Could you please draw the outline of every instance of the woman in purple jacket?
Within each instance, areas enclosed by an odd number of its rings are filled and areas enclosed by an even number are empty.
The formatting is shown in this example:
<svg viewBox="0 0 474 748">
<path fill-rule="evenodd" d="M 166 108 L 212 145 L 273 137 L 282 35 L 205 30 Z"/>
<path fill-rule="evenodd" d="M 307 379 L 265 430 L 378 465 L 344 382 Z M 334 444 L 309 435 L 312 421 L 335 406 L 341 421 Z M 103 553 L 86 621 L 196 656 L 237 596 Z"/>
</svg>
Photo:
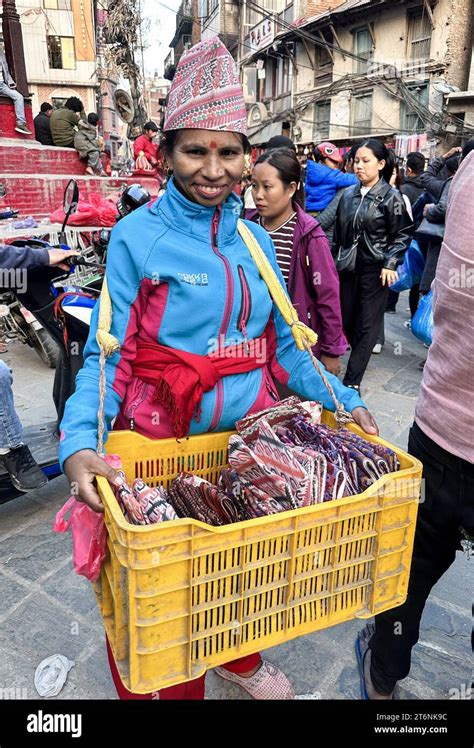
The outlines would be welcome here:
<svg viewBox="0 0 474 748">
<path fill-rule="evenodd" d="M 337 375 L 340 371 L 340 356 L 345 353 L 347 345 L 343 332 L 339 293 L 339 280 L 326 236 L 316 220 L 303 211 L 304 202 L 301 184 L 301 167 L 294 152 L 284 147 L 265 152 L 256 162 L 252 178 L 252 189 L 257 211 L 246 211 L 246 218 L 260 223 L 269 233 L 275 246 L 278 263 L 286 283 L 293 304 L 298 312 L 300 320 L 311 327 L 318 335 L 318 341 L 313 350 L 329 372 Z"/>
</svg>

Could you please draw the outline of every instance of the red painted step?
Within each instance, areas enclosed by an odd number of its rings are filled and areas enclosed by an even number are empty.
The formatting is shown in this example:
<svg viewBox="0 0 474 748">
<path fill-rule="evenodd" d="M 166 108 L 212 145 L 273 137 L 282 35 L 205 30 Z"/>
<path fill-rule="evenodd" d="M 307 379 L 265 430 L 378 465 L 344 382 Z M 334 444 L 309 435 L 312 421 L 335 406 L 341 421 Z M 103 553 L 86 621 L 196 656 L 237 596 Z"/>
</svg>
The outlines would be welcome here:
<svg viewBox="0 0 474 748">
<path fill-rule="evenodd" d="M 62 204 L 64 190 L 71 176 L 75 178 L 79 186 L 80 196 L 86 199 L 90 192 L 98 193 L 104 197 L 109 197 L 116 201 L 121 193 L 124 185 L 139 182 L 149 191 L 151 196 L 156 197 L 158 190 L 158 183 L 157 179 L 132 177 L 110 178 L 100 178 L 67 174 L 51 174 L 47 175 L 17 174 L 13 173 L 5 174 L 0 172 L 0 181 L 6 189 L 6 195 L 0 199 L 0 210 L 9 206 L 20 211 L 20 217 L 32 216 L 38 220 L 47 217 Z"/>
<path fill-rule="evenodd" d="M 15 129 L 16 123 L 16 118 L 13 101 L 9 97 L 1 96 L 0 99 L 0 138 L 14 138 L 17 143 L 27 142 L 31 140 L 35 141 L 33 118 L 31 105 L 25 102 L 25 115 L 28 129 L 33 133 L 30 135 L 18 134 Z"/>
</svg>

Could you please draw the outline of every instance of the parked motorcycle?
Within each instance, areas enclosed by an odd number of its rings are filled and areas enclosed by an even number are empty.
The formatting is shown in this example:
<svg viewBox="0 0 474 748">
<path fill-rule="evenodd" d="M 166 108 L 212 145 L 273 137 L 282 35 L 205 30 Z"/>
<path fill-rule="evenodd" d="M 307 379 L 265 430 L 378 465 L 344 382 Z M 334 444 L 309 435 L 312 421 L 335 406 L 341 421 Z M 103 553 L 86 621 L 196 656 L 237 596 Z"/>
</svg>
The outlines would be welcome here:
<svg viewBox="0 0 474 748">
<path fill-rule="evenodd" d="M 49 480 L 61 474 L 58 461 L 58 425 L 62 418 L 66 401 L 74 391 L 76 375 L 83 365 L 83 350 L 89 334 L 91 315 L 99 297 L 105 271 L 105 263 L 110 231 L 102 230 L 93 242 L 93 257 L 72 257 L 65 261 L 71 270 L 65 271 L 57 267 L 43 266 L 29 270 L 26 290 L 14 291 L 17 300 L 23 307 L 33 313 L 57 344 L 59 352 L 53 388 L 53 398 L 58 418 L 38 426 L 25 428 L 24 440 Z M 139 185 L 132 185 L 125 189 L 117 204 L 118 212 L 117 220 L 149 201 L 150 195 Z M 64 193 L 64 208 L 65 218 L 59 239 L 64 238 L 67 221 L 77 208 L 79 193 L 77 183 L 71 179 Z M 19 492 L 12 486 L 7 472 L 0 472 L 0 504 L 18 496 Z M 14 242 L 17 246 L 44 247 L 50 246 L 42 240 L 31 239 Z M 81 272 L 80 282 L 75 282 L 75 268 L 90 269 L 90 275 L 86 276 Z M 62 249 L 70 249 L 65 244 L 61 244 Z"/>
<path fill-rule="evenodd" d="M 38 354 L 43 362 L 50 368 L 56 368 L 59 355 L 59 349 L 57 344 L 49 333 L 42 325 L 32 312 L 22 305 L 11 291 L 0 294 L 0 328 L 5 339 L 16 339 L 34 349 Z"/>
</svg>

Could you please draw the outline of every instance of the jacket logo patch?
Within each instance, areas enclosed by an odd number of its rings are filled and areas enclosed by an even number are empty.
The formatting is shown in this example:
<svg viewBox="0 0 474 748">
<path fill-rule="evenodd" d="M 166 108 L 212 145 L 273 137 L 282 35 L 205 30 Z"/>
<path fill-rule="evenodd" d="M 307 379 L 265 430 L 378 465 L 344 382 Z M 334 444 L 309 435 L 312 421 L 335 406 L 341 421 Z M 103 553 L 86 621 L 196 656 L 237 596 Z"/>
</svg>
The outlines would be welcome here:
<svg viewBox="0 0 474 748">
<path fill-rule="evenodd" d="M 193 285 L 208 285 L 208 273 L 197 273 L 193 274 L 187 273 L 182 273 L 178 272 L 177 276 L 179 281 Z"/>
</svg>

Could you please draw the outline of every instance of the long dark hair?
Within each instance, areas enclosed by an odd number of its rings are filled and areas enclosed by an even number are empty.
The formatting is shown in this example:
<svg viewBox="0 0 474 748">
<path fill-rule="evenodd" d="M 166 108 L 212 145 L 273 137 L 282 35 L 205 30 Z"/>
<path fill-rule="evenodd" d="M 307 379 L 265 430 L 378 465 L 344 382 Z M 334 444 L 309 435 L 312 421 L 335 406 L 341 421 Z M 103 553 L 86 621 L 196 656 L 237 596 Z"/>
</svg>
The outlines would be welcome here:
<svg viewBox="0 0 474 748">
<path fill-rule="evenodd" d="M 385 165 L 381 172 L 381 176 L 389 185 L 396 163 L 395 155 L 392 149 L 388 149 L 381 141 L 371 138 L 359 144 L 356 153 L 354 154 L 354 158 L 360 148 L 365 147 L 369 149 L 379 161 L 385 160 Z"/>
<path fill-rule="evenodd" d="M 293 181 L 297 184 L 297 189 L 293 197 L 297 204 L 304 209 L 305 200 L 304 197 L 304 189 L 301 177 L 301 166 L 294 151 L 288 148 L 277 148 L 266 152 L 257 159 L 255 166 L 262 163 L 267 163 L 276 169 L 280 179 L 284 185 L 289 187 Z"/>
</svg>

